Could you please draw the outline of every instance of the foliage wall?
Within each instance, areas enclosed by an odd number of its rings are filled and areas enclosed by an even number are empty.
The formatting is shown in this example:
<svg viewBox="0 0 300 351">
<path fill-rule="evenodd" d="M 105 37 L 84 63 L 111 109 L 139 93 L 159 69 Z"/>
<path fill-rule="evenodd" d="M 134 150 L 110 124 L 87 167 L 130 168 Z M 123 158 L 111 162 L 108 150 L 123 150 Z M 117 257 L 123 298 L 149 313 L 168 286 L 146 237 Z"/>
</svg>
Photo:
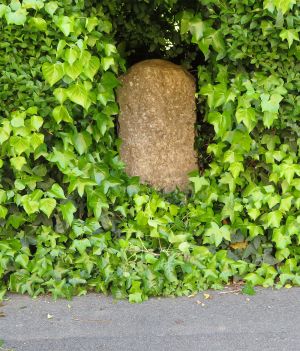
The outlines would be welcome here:
<svg viewBox="0 0 300 351">
<path fill-rule="evenodd" d="M 298 92 L 300 87 L 299 4 L 296 0 L 243 0 L 217 1 L 203 0 L 75 1 L 11 0 L 0 4 L 0 112 L 0 257 L 1 297 L 7 290 L 34 295 L 49 292 L 55 297 L 69 297 L 90 291 L 111 292 L 118 298 L 129 296 L 130 301 L 139 302 L 151 295 L 186 295 L 209 287 L 218 288 L 233 280 L 245 279 L 248 287 L 257 284 L 280 287 L 289 284 L 300 285 L 300 202 L 299 127 L 300 107 Z M 117 105 L 115 99 L 115 91 L 119 84 L 117 78 L 129 64 L 148 57 L 164 57 L 183 64 L 198 77 L 199 135 L 196 143 L 202 167 L 199 172 L 191 175 L 190 191 L 162 194 L 127 176 L 118 155 L 119 141 L 116 136 Z"/>
</svg>

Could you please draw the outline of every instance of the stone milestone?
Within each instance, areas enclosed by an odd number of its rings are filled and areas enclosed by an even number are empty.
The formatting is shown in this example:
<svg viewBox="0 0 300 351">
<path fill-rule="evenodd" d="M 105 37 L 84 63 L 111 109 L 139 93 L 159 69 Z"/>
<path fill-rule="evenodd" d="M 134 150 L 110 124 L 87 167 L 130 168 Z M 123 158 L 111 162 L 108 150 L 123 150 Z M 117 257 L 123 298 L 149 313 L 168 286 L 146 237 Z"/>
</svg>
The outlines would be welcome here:
<svg viewBox="0 0 300 351">
<path fill-rule="evenodd" d="M 119 121 L 119 136 L 122 141 L 119 155 L 126 166 L 125 171 L 132 176 L 139 176 L 142 182 L 147 183 L 160 190 L 171 191 L 178 187 L 184 191 L 188 183 L 188 172 L 197 169 L 197 161 L 194 146 L 196 116 L 195 93 L 195 82 L 193 77 L 180 66 L 164 60 L 146 60 L 133 65 L 121 79 L 122 85 L 119 89 L 117 95 L 120 108 Z"/>
</svg>

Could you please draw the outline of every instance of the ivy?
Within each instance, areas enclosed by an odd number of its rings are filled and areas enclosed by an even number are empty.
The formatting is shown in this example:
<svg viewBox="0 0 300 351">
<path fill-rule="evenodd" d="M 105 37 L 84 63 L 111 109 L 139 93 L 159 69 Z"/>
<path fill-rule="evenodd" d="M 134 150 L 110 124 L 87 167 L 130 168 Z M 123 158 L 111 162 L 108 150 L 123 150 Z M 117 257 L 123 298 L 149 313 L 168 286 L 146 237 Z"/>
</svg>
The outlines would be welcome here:
<svg viewBox="0 0 300 351">
<path fill-rule="evenodd" d="M 118 298 L 128 297 L 131 302 L 140 302 L 154 295 L 188 295 L 192 292 L 210 288 L 220 289 L 223 285 L 235 280 L 245 280 L 244 292 L 252 294 L 254 285 L 283 287 L 287 284 L 299 285 L 300 200 L 299 125 L 300 106 L 298 92 L 300 87 L 299 54 L 299 4 L 295 1 L 230 1 L 225 4 L 215 1 L 158 0 L 133 2 L 101 1 L 78 1 L 6 0 L 0 6 L 1 44 L 0 111 L 0 297 L 6 290 L 33 295 L 49 292 L 56 298 L 84 294 L 91 290 L 112 294 Z M 150 53 L 182 63 L 198 77 L 199 135 L 196 141 L 204 164 L 200 171 L 190 174 L 190 185 L 186 192 L 161 193 L 139 182 L 138 178 L 127 176 L 118 154 L 119 141 L 115 133 L 116 120 L 119 112 L 115 97 L 119 76 L 130 62 Z"/>
</svg>

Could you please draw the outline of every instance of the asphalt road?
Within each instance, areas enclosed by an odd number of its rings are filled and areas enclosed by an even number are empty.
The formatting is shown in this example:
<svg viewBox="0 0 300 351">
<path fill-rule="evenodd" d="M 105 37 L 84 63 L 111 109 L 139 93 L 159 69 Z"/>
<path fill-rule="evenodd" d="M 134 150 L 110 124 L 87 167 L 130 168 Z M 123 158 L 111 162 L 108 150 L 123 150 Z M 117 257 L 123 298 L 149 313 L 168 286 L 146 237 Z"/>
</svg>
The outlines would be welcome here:
<svg viewBox="0 0 300 351">
<path fill-rule="evenodd" d="M 114 350 L 127 351 L 196 351 L 200 350 L 211 351 L 253 350 L 258 351 L 268 350 L 289 351 L 300 351 L 300 289 L 295 288 L 278 290 L 260 289 L 255 296 L 236 295 L 231 287 L 221 292 L 209 292 L 209 298 L 205 299 L 203 293 L 193 297 L 152 299 L 141 304 L 131 304 L 126 301 L 116 301 L 112 298 L 101 295 L 93 294 L 77 298 L 71 301 L 59 300 L 55 302 L 49 297 L 30 298 L 26 296 L 10 295 L 10 299 L 4 303 L 0 310 L 4 316 L 0 318 L 0 338 L 6 342 L 1 350 L 28 351 L 110 351 Z"/>
</svg>

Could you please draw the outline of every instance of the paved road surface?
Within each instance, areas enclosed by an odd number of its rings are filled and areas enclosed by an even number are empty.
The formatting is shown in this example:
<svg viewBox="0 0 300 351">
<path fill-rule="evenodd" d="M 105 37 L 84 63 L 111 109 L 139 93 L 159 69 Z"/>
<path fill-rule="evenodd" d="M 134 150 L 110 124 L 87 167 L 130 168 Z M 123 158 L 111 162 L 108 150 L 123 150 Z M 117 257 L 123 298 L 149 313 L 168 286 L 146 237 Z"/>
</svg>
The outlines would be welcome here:
<svg viewBox="0 0 300 351">
<path fill-rule="evenodd" d="M 203 293 L 193 297 L 152 299 L 141 304 L 131 304 L 126 301 L 116 301 L 109 297 L 95 294 L 77 298 L 71 301 L 61 300 L 54 302 L 48 297 L 40 297 L 34 300 L 26 296 L 12 295 L 0 309 L 5 316 L 0 318 L 0 338 L 5 340 L 4 350 L 25 351 L 154 351 L 196 351 L 200 350 L 211 351 L 253 350 L 258 351 L 271 350 L 286 351 L 300 351 L 300 288 L 273 290 L 260 289 L 255 296 L 236 295 L 227 288 L 226 293 L 209 292 L 211 298 L 205 299 Z"/>
</svg>

